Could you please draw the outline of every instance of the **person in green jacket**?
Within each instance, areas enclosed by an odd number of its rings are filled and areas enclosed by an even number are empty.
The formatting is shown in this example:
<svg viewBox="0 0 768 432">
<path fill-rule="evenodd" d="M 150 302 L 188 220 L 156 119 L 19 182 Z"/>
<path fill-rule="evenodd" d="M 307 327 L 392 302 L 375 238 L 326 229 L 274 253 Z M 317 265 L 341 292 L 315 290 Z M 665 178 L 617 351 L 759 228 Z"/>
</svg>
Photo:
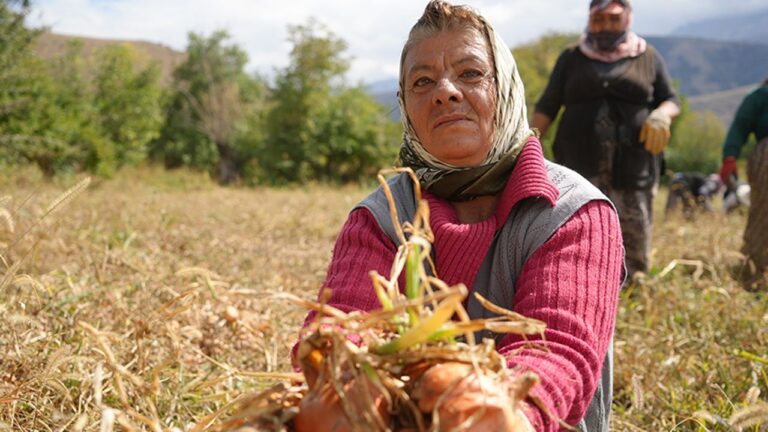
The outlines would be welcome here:
<svg viewBox="0 0 768 432">
<path fill-rule="evenodd" d="M 742 148 L 752 133 L 756 135 L 757 144 L 749 159 L 747 167 L 747 179 L 751 188 L 750 205 L 742 250 L 748 261 L 748 276 L 745 280 L 747 288 L 754 289 L 766 286 L 764 273 L 768 266 L 768 79 L 760 86 L 745 97 L 738 109 L 730 127 L 723 146 L 723 161 L 720 174 L 724 182 L 734 182 L 738 177 L 736 161 L 740 155 Z"/>
</svg>

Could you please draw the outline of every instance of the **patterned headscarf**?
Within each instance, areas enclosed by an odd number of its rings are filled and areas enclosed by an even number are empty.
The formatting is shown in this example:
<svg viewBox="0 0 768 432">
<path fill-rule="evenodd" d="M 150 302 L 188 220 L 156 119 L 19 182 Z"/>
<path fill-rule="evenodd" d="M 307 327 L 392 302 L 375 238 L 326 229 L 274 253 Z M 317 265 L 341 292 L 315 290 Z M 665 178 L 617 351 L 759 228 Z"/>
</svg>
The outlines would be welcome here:
<svg viewBox="0 0 768 432">
<path fill-rule="evenodd" d="M 404 137 L 400 152 L 400 163 L 414 170 L 423 187 L 438 196 L 451 201 L 466 201 L 482 195 L 493 195 L 499 193 L 503 188 L 519 153 L 531 133 L 528 123 L 523 83 L 520 78 L 515 61 L 510 50 L 493 28 L 483 17 L 479 18 L 484 27 L 490 45 L 495 67 L 496 106 L 492 149 L 478 167 L 458 167 L 440 160 L 425 150 L 418 138 L 405 109 L 404 97 L 405 91 L 403 63 L 401 59 L 399 90 L 398 98 L 404 130 Z"/>
</svg>

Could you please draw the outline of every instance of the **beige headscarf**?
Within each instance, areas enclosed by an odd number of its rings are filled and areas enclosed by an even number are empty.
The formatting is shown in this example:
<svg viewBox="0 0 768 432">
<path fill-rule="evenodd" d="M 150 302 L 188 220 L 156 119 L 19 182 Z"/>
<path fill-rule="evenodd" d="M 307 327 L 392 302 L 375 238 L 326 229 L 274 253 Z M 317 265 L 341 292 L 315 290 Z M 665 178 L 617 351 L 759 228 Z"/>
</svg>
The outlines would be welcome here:
<svg viewBox="0 0 768 432">
<path fill-rule="evenodd" d="M 399 94 L 398 98 L 404 130 L 404 137 L 400 152 L 400 163 L 413 169 L 424 188 L 441 197 L 453 201 L 464 201 L 483 195 L 493 195 L 499 193 L 504 187 L 518 155 L 531 133 L 527 120 L 524 87 L 519 75 L 515 61 L 510 50 L 493 28 L 483 17 L 479 17 L 485 28 L 490 44 L 495 66 L 495 80 L 497 93 L 493 141 L 493 146 L 481 165 L 476 167 L 457 167 L 438 159 L 425 150 L 418 138 L 405 109 L 404 98 L 404 73 L 402 60 L 400 70 Z"/>
</svg>

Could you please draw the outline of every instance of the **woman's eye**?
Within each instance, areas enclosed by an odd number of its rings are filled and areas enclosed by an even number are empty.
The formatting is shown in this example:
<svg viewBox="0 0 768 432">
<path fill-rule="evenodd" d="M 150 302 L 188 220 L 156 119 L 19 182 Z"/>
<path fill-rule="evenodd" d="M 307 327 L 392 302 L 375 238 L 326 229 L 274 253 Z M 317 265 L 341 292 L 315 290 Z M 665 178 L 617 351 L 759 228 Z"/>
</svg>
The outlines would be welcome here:
<svg viewBox="0 0 768 432">
<path fill-rule="evenodd" d="M 469 79 L 475 79 L 480 78 L 484 75 L 481 71 L 477 70 L 466 70 L 468 71 L 464 71 L 461 75 L 462 78 Z"/>
<path fill-rule="evenodd" d="M 431 83 L 432 83 L 432 80 L 431 79 L 426 77 L 424 77 L 417 79 L 414 83 L 414 87 L 422 87 Z"/>
</svg>

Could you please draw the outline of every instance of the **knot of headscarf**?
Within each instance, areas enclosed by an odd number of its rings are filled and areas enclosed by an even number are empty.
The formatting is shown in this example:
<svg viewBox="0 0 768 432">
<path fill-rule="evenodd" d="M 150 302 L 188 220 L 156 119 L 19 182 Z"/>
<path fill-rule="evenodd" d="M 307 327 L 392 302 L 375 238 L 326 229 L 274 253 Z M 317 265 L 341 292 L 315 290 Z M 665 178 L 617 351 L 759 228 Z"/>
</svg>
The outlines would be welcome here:
<svg viewBox="0 0 768 432">
<path fill-rule="evenodd" d="M 523 82 L 520 78 L 516 64 L 510 50 L 493 28 L 484 18 L 480 17 L 487 33 L 495 66 L 496 104 L 493 140 L 492 149 L 481 164 L 475 167 L 458 167 L 441 161 L 425 150 L 418 138 L 405 110 L 403 64 L 401 67 L 398 99 L 404 131 L 403 142 L 401 146 L 399 158 L 402 165 L 413 169 L 422 186 L 433 194 L 450 201 L 465 201 L 484 195 L 495 195 L 503 189 L 518 156 L 531 132 L 528 125 Z"/>
</svg>

